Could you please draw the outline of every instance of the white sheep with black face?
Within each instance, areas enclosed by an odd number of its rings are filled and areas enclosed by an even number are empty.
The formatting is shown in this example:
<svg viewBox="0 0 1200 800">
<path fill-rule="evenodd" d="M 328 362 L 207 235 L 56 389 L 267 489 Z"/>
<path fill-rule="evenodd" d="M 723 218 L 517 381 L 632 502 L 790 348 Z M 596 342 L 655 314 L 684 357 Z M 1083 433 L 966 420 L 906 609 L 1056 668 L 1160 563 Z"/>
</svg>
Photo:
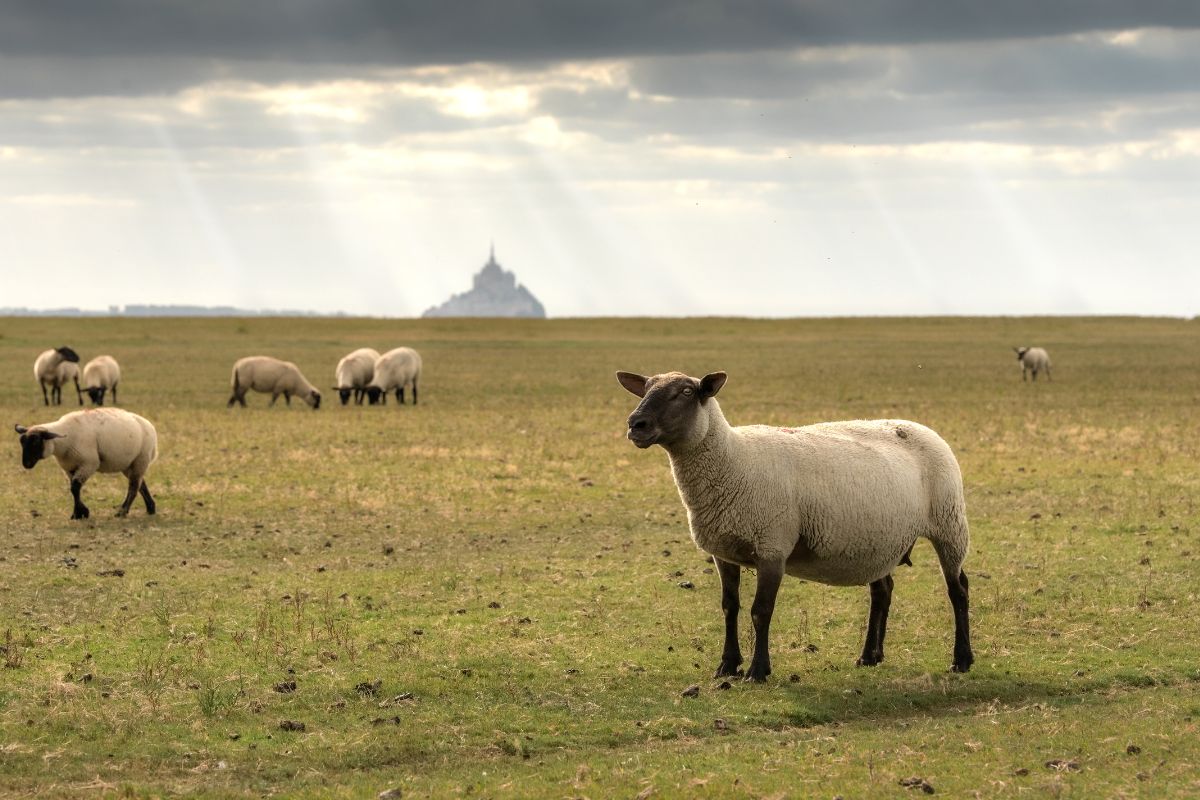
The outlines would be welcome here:
<svg viewBox="0 0 1200 800">
<path fill-rule="evenodd" d="M 57 421 L 27 427 L 16 424 L 15 429 L 20 436 L 23 466 L 30 470 L 42 459 L 53 456 L 69 479 L 74 503 L 72 520 L 90 517 L 90 511 L 80 498 L 83 486 L 93 474 L 120 472 L 128 479 L 127 495 L 117 515 L 125 516 L 138 493 L 142 496 L 148 514 L 155 514 L 156 507 L 144 479 L 149 466 L 157 458 L 157 435 L 154 426 L 141 416 L 117 408 L 100 408 L 66 414 Z"/>
<path fill-rule="evenodd" d="M 360 348 L 345 356 L 338 362 L 335 373 L 336 384 L 333 388 L 338 392 L 342 405 L 347 405 L 352 395 L 355 403 L 361 405 L 369 384 L 374 376 L 375 364 L 381 356 L 376 350 L 369 348 Z"/>
<path fill-rule="evenodd" d="M 730 427 L 714 397 L 727 380 L 723 371 L 699 379 L 675 372 L 648 377 L 620 371 L 616 377 L 626 389 L 643 399 L 628 419 L 628 438 L 641 449 L 658 444 L 667 451 L 678 491 L 687 510 L 692 537 L 698 547 L 712 555 L 721 579 L 726 635 L 717 676 L 738 675 L 742 658 L 737 635 L 741 567 L 757 571 L 757 588 L 751 611 L 755 632 L 754 652 L 745 679 L 762 682 L 771 672 L 767 633 L 783 575 L 834 585 L 870 585 L 871 604 L 866 641 L 858 665 L 871 666 L 881 662 L 895 566 L 907 560 L 918 537 L 930 539 L 939 558 L 956 620 L 952 670 L 965 673 L 974 662 L 969 639 L 967 576 L 961 569 L 970 544 L 960 468 L 948 445 L 930 428 L 904 420 L 845 421 L 789 428 L 760 425 Z"/>
<path fill-rule="evenodd" d="M 77 391 L 79 393 L 78 370 L 79 355 L 67 345 L 41 352 L 35 361 L 34 375 L 42 390 L 45 405 L 61 405 L 61 388 L 67 380 L 74 380 Z M 79 401 L 82 406 L 82 395 L 79 394 Z M 73 372 L 71 367 L 64 367 L 65 364 L 73 365 Z M 51 391 L 47 394 L 47 385 Z"/>
<path fill-rule="evenodd" d="M 252 356 L 239 359 L 234 365 L 231 377 L 232 393 L 226 407 L 231 407 L 236 403 L 246 407 L 245 396 L 248 390 L 272 394 L 270 405 L 274 405 L 281 394 L 289 406 L 293 395 L 298 396 L 315 410 L 320 407 L 321 393 L 303 375 L 295 364 L 266 356 Z"/>
<path fill-rule="evenodd" d="M 1036 382 L 1039 372 L 1045 371 L 1047 380 L 1051 380 L 1051 363 L 1047 351 L 1040 347 L 1013 347 L 1014 351 L 1017 355 L 1017 359 L 1022 369 L 1022 380 L 1026 380 L 1027 373 L 1032 373 L 1032 380 Z"/>
<path fill-rule="evenodd" d="M 111 390 L 113 404 L 118 403 L 117 391 L 121 376 L 120 368 L 115 359 L 107 355 L 101 355 L 89 361 L 83 368 L 83 378 L 84 390 L 95 405 L 100 406 L 104 405 L 105 396 L 107 391 Z"/>
<path fill-rule="evenodd" d="M 368 400 L 371 405 L 381 402 L 386 404 L 387 393 L 394 390 L 399 403 L 404 404 L 404 391 L 406 386 L 411 386 L 412 390 L 413 406 L 418 403 L 418 384 L 421 376 L 422 362 L 421 356 L 410 347 L 399 347 L 389 351 L 379 358 L 375 365 L 373 378 L 367 387 Z"/>
</svg>

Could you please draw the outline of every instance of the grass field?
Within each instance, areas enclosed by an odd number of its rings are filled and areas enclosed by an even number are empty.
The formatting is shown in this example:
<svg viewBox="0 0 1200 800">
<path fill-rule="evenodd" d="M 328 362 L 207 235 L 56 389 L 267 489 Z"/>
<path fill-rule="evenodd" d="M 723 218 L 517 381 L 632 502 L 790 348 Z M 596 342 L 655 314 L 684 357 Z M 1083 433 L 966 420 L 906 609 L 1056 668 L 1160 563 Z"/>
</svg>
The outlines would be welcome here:
<svg viewBox="0 0 1200 800">
<path fill-rule="evenodd" d="M 99 474 L 84 489 L 92 519 L 72 523 L 66 480 L 53 461 L 23 471 L 15 433 L 0 471 L 0 795 L 15 796 L 371 797 L 393 787 L 410 796 L 549 797 L 910 797 L 929 787 L 944 796 L 1194 797 L 1200 794 L 1200 475 L 1200 321 L 1138 319 L 960 319 L 759 321 L 715 319 L 505 321 L 0 319 L 0 422 L 34 424 L 75 408 L 44 409 L 31 372 L 38 351 L 68 343 L 85 358 L 110 352 L 123 365 L 122 405 L 157 423 L 161 455 L 148 477 L 160 514 L 114 518 L 124 481 Z M 867 618 L 868 591 L 785 581 L 772 628 L 774 675 L 765 686 L 713 682 L 722 633 L 717 576 L 692 544 L 662 450 L 638 451 L 622 437 L 635 400 L 614 381 L 613 370 L 729 372 L 720 400 L 730 422 L 793 424 L 857 417 L 906 417 L 935 427 L 956 450 L 964 473 L 974 547 L 965 567 L 971 578 L 975 669 L 949 675 L 952 618 L 932 549 L 923 541 L 897 577 L 884 665 L 855 669 Z M 336 359 L 360 345 L 384 349 L 413 345 L 425 361 L 420 407 L 340 407 L 330 389 Z M 319 412 L 249 396 L 250 409 L 224 408 L 234 359 L 261 352 L 293 360 L 327 395 Z M 1054 383 L 1022 384 L 1012 344 L 1045 345 L 1055 361 Z"/>
</svg>

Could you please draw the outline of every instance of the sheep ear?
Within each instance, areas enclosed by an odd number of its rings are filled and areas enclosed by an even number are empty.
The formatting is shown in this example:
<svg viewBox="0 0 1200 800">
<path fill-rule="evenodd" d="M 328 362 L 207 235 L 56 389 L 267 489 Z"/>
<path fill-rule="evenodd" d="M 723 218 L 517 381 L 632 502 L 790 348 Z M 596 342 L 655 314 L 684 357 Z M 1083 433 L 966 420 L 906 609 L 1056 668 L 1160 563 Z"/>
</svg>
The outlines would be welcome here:
<svg viewBox="0 0 1200 800">
<path fill-rule="evenodd" d="M 44 440 L 50 440 L 60 438 L 65 438 L 64 434 L 57 433 L 49 431 L 44 430 L 40 432 L 40 437 Z"/>
<path fill-rule="evenodd" d="M 708 398 L 716 395 L 722 387 L 727 379 L 727 374 L 723 372 L 715 372 L 704 376 L 701 380 L 699 393 L 701 398 Z"/>
<path fill-rule="evenodd" d="M 18 424 L 17 423 L 14 427 L 15 432 L 22 435 L 28 431 L 28 427 Z"/>
<path fill-rule="evenodd" d="M 634 373 L 618 371 L 616 377 L 620 384 L 631 393 L 639 397 L 644 397 L 646 392 L 646 377 Z"/>
</svg>

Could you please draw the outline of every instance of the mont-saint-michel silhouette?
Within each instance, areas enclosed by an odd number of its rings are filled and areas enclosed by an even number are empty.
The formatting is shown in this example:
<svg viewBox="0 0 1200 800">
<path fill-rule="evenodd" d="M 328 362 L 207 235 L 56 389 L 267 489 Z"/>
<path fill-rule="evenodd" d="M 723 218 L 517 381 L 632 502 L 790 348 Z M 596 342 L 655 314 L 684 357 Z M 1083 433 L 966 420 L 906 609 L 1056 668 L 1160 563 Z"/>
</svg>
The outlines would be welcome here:
<svg viewBox="0 0 1200 800">
<path fill-rule="evenodd" d="M 468 291 L 454 295 L 447 301 L 424 312 L 422 317 L 497 317 L 546 318 L 544 306 L 526 287 L 518 283 L 514 273 L 503 269 L 496 260 L 493 245 L 487 262 L 473 278 L 473 287 Z"/>
</svg>

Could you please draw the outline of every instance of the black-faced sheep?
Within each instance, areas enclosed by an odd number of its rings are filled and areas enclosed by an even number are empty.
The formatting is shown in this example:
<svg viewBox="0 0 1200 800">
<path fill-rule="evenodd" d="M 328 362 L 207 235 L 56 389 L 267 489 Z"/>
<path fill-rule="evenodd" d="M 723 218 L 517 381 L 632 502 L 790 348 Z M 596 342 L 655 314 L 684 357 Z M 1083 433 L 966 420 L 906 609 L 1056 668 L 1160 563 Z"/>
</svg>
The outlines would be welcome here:
<svg viewBox="0 0 1200 800">
<path fill-rule="evenodd" d="M 418 387 L 422 366 L 421 356 L 414 350 L 407 347 L 399 347 L 385 353 L 375 364 L 374 376 L 367 388 L 369 403 L 373 405 L 381 401 L 386 404 L 387 393 L 395 389 L 397 400 L 400 404 L 404 404 L 404 388 L 411 384 L 412 390 L 413 406 L 418 402 Z"/>
<path fill-rule="evenodd" d="M 20 436 L 23 466 L 30 470 L 41 460 L 52 455 L 69 479 L 74 504 L 71 519 L 89 518 L 90 512 L 81 499 L 82 487 L 95 472 L 107 473 L 120 472 L 128 479 L 128 492 L 117 516 L 125 516 L 138 493 L 142 496 L 148 514 L 155 514 L 155 503 L 143 478 L 157 455 L 157 438 L 154 426 L 141 416 L 114 407 L 68 413 L 55 422 L 29 426 L 16 425 L 15 430 Z"/>
<path fill-rule="evenodd" d="M 1025 382 L 1027 373 L 1032 373 L 1032 380 L 1036 381 L 1040 371 L 1045 371 L 1047 380 L 1051 380 L 1051 363 L 1047 351 L 1039 347 L 1014 347 L 1013 349 L 1022 368 L 1022 378 Z"/>
<path fill-rule="evenodd" d="M 82 373 L 84 389 L 93 403 L 98 406 L 103 406 L 106 392 L 111 389 L 113 404 L 118 402 L 117 391 L 121 376 L 119 365 L 111 356 L 101 355 L 89 361 L 85 366 Z"/>
<path fill-rule="evenodd" d="M 742 658 L 737 635 L 741 567 L 757 570 L 757 590 L 750 610 L 755 632 L 754 651 L 745 679 L 762 682 L 771 672 L 767 633 L 783 575 L 834 585 L 870 585 L 871 603 L 866 641 L 858 664 L 868 666 L 881 662 L 895 566 L 906 562 L 917 537 L 930 539 L 939 558 L 956 620 L 952 670 L 965 673 L 974 662 L 969 639 L 967 577 L 961 568 L 968 549 L 969 538 L 960 468 L 948 445 L 932 429 L 903 420 L 846 421 L 786 429 L 761 425 L 730 427 L 715 398 L 727 378 L 721 371 L 699 379 L 675 372 L 648 377 L 619 371 L 619 383 L 642 400 L 628 419 L 627 437 L 641 449 L 658 443 L 667 451 L 695 544 L 712 555 L 721 579 L 726 638 L 717 676 L 738 675 Z"/>
<path fill-rule="evenodd" d="M 58 369 L 65 363 L 74 364 L 74 380 L 78 393 L 79 389 L 78 376 L 78 363 L 80 359 L 77 353 L 69 347 L 63 346 L 41 352 L 35 361 L 34 370 L 35 379 L 41 387 L 43 393 L 44 405 L 61 404 L 61 390 L 64 380 L 71 380 L 71 368 Z M 47 394 L 47 386 L 50 386 L 51 392 Z M 80 405 L 83 398 L 80 394 Z"/>
<path fill-rule="evenodd" d="M 272 394 L 270 405 L 274 405 L 279 396 L 283 395 L 288 405 L 293 395 L 298 396 L 315 410 L 320 407 L 321 394 L 302 374 L 295 364 L 264 356 L 253 356 L 240 359 L 234 365 L 231 378 L 232 394 L 226 406 L 231 407 L 236 403 L 246 407 L 245 396 L 248 390 Z"/>
<path fill-rule="evenodd" d="M 361 348 L 352 352 L 340 360 L 336 368 L 335 375 L 336 384 L 333 388 L 338 392 L 342 405 L 347 405 L 352 395 L 356 405 L 361 405 L 369 383 L 373 380 L 375 364 L 380 358 L 380 354 L 372 348 Z"/>
</svg>

